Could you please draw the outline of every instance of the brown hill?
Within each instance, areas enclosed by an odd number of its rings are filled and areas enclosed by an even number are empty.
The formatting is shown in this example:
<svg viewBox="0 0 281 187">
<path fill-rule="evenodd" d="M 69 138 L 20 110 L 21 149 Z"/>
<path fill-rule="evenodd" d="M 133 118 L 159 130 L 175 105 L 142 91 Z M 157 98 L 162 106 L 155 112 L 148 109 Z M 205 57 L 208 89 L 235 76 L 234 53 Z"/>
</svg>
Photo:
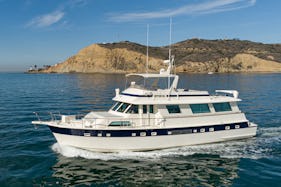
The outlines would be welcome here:
<svg viewBox="0 0 281 187">
<path fill-rule="evenodd" d="M 281 44 L 265 44 L 248 41 L 232 40 L 210 40 L 192 39 L 177 43 L 172 45 L 172 52 L 175 56 L 176 68 L 178 72 L 262 72 L 281 72 Z M 51 73 L 49 72 L 64 73 L 78 72 L 87 73 L 100 72 L 104 73 L 121 72 L 144 72 L 146 64 L 146 46 L 135 43 L 124 41 L 124 42 L 101 44 L 94 44 L 82 49 L 75 55 L 69 58 L 64 62 L 52 66 L 42 72 Z M 162 61 L 168 58 L 168 46 L 162 47 L 149 47 L 149 71 L 154 72 L 160 70 L 163 66 Z"/>
</svg>

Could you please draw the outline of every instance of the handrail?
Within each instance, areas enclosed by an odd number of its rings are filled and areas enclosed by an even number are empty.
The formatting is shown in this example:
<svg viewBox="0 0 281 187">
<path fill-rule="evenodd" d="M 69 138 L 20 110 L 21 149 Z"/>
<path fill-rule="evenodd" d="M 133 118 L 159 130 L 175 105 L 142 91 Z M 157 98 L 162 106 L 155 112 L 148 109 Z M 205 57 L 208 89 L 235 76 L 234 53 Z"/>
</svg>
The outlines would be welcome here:
<svg viewBox="0 0 281 187">
<path fill-rule="evenodd" d="M 141 117 L 143 118 L 137 117 L 130 117 L 128 118 L 116 116 L 117 117 L 92 117 L 80 118 L 80 116 L 86 116 L 80 114 L 76 115 L 72 115 L 76 118 L 65 123 L 71 123 L 73 124 L 78 123 L 82 125 L 82 127 L 103 126 L 107 127 L 113 122 L 125 122 L 120 124 L 127 124 L 128 120 L 130 124 L 131 125 L 121 125 L 115 127 L 135 127 L 139 126 L 136 124 L 140 124 L 142 126 L 161 125 L 165 126 L 166 119 L 162 118 L 150 117 Z M 47 113 L 50 117 L 50 121 L 44 121 L 47 122 L 53 122 L 57 124 L 57 125 L 62 124 L 62 120 L 57 119 L 63 116 L 72 116 L 70 115 L 55 114 L 51 112 L 44 112 Z M 44 122 L 40 116 L 39 112 L 34 112 L 34 113 L 38 119 L 39 122 Z"/>
<path fill-rule="evenodd" d="M 137 117 L 129 117 L 127 118 L 122 116 L 106 117 L 87 117 L 83 118 L 83 119 L 92 120 L 106 119 L 119 120 L 128 120 L 133 119 L 131 120 L 148 119 L 172 119 L 177 118 L 196 117 L 202 117 L 202 115 L 207 116 L 211 116 L 215 115 L 216 116 L 221 115 L 234 114 L 243 113 L 240 111 L 225 111 L 227 112 L 217 113 L 209 113 L 195 114 L 185 115 L 179 114 L 175 114 L 172 116 L 166 117 L 166 116 L 162 118 L 156 117 L 141 117 L 143 118 Z M 58 120 L 57 117 L 65 116 L 69 116 L 72 115 L 57 114 L 50 112 L 49 112 L 46 114 L 53 115 L 53 121 L 57 121 Z M 82 114 L 76 114 L 78 115 L 73 114 L 73 116 L 75 115 L 77 120 L 80 119 L 82 119 L 81 117 L 86 116 Z M 33 112 L 36 116 L 38 119 L 38 121 L 42 121 L 40 116 L 38 112 Z M 52 117 L 51 118 L 52 120 Z"/>
<path fill-rule="evenodd" d="M 51 119 L 50 121 L 42 121 L 42 119 L 39 114 L 40 113 L 34 112 L 40 123 L 36 123 L 39 124 L 44 124 L 44 122 L 51 123 L 58 125 L 78 125 L 77 127 L 81 125 L 82 128 L 96 128 L 100 127 L 107 128 L 112 127 L 125 128 L 130 128 L 130 127 L 134 128 L 138 127 L 155 126 L 160 126 L 165 127 L 166 125 L 166 121 L 169 119 L 175 119 L 173 118 L 182 119 L 188 117 L 199 117 L 203 115 L 178 115 L 166 117 L 149 117 L 143 116 L 142 118 L 138 117 L 130 117 L 128 118 L 119 116 L 113 117 L 95 117 L 79 118 L 75 118 L 77 117 L 84 116 L 84 115 L 79 114 L 74 116 L 76 117 L 72 120 L 70 117 L 69 121 L 63 122 L 64 121 L 57 119 L 62 116 L 68 116 L 66 115 L 56 114 L 49 112 L 47 113 L 50 115 Z M 238 112 L 230 112 L 219 114 L 215 114 L 217 115 L 238 114 L 243 112 L 240 111 Z M 120 125 L 112 126 L 109 125 L 113 122 L 121 122 Z M 211 114 L 207 114 L 208 116 L 212 116 Z M 128 121 L 129 123 L 131 125 L 128 125 Z"/>
</svg>

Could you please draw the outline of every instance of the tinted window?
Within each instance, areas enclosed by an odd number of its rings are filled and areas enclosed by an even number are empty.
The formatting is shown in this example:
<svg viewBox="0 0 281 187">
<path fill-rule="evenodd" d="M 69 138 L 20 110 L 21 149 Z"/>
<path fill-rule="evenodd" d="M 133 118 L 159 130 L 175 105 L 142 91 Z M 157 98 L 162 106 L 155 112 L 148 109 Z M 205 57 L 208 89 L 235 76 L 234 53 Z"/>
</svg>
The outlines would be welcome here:
<svg viewBox="0 0 281 187">
<path fill-rule="evenodd" d="M 120 112 L 124 112 L 129 105 L 130 104 L 124 103 L 123 103 L 117 111 Z"/>
<path fill-rule="evenodd" d="M 181 113 L 179 106 L 180 105 L 166 105 L 166 107 L 169 113 Z"/>
<path fill-rule="evenodd" d="M 110 123 L 109 126 L 129 126 L 132 124 L 128 121 L 114 121 Z"/>
<path fill-rule="evenodd" d="M 209 113 L 210 111 L 208 104 L 191 104 L 190 107 L 193 113 Z"/>
<path fill-rule="evenodd" d="M 153 105 L 149 105 L 149 111 L 150 113 L 154 113 Z"/>
<path fill-rule="evenodd" d="M 138 105 L 130 105 L 132 106 L 128 109 L 126 113 L 128 113 L 137 114 L 138 112 Z"/>
<path fill-rule="evenodd" d="M 143 112 L 144 114 L 147 113 L 147 105 L 143 105 Z"/>
<path fill-rule="evenodd" d="M 112 108 L 112 110 L 115 110 L 113 111 L 117 110 L 121 103 L 122 102 L 119 102 L 115 103 L 115 104 Z"/>
<path fill-rule="evenodd" d="M 149 105 L 149 109 L 147 106 L 148 105 L 143 105 L 143 112 L 144 114 L 148 112 L 149 110 L 149 113 L 154 113 L 154 110 L 153 105 Z"/>
<path fill-rule="evenodd" d="M 216 112 L 218 112 L 231 111 L 232 110 L 230 105 L 227 101 L 226 103 L 213 103 L 214 108 Z"/>
</svg>

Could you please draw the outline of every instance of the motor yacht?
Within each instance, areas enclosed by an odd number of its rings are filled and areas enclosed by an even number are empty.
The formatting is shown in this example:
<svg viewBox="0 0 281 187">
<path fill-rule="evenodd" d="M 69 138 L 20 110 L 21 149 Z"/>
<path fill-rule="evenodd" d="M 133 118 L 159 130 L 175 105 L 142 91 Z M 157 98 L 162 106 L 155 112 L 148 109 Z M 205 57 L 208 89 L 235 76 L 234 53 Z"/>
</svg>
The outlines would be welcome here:
<svg viewBox="0 0 281 187">
<path fill-rule="evenodd" d="M 32 121 L 33 124 L 42 125 L 47 125 L 60 145 L 66 145 L 92 151 L 105 152 L 136 151 L 146 151 L 192 145 L 204 144 L 234 140 L 252 137 L 256 135 L 257 125 L 249 121 L 243 112 L 238 107 L 237 103 L 241 101 L 239 98 L 239 92 L 235 90 L 216 90 L 215 94 L 211 94 L 207 91 L 203 91 L 178 88 L 179 75 L 172 73 L 174 62 L 174 57 L 171 57 L 163 62 L 166 64 L 167 69 L 162 69 L 157 73 L 130 74 L 126 75 L 127 86 L 122 92 L 118 87 L 115 91 L 114 104 L 108 111 L 92 111 L 82 117 L 74 115 L 52 115 L 52 119 L 47 121 L 40 120 L 39 114 L 37 121 Z"/>
</svg>

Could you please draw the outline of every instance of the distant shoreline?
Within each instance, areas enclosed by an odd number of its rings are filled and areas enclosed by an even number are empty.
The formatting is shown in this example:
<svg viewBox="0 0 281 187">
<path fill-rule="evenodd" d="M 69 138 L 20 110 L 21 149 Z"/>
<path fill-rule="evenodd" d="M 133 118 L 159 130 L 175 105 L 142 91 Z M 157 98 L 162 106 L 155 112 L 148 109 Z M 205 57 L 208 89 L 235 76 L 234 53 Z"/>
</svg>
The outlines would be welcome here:
<svg viewBox="0 0 281 187">
<path fill-rule="evenodd" d="M 208 72 L 177 72 L 177 74 L 206 74 L 211 76 L 215 74 L 280 74 L 281 72 L 281 71 L 245 71 L 242 71 L 238 72 L 213 72 L 212 74 L 208 74 Z M 136 73 L 134 72 L 0 72 L 1 73 L 17 73 L 34 74 L 123 74 Z M 154 72 L 148 72 L 151 73 L 156 73 Z M 144 72 L 139 72 L 142 73 Z"/>
</svg>

